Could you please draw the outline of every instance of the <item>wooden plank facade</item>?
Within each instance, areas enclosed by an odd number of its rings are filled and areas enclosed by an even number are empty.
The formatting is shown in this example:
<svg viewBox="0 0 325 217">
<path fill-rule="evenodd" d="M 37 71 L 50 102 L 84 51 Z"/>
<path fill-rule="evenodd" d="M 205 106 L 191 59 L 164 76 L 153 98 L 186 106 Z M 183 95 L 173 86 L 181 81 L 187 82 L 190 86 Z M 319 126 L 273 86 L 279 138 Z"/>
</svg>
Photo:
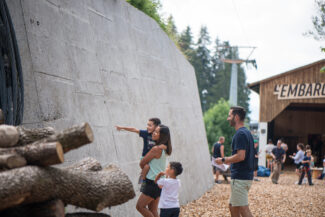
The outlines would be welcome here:
<svg viewBox="0 0 325 217">
<path fill-rule="evenodd" d="M 321 158 L 324 158 L 325 150 L 325 73 L 320 73 L 320 69 L 325 65 L 325 59 L 302 67 L 297 68 L 269 78 L 247 85 L 260 95 L 260 124 L 265 122 L 261 135 L 263 139 L 262 143 L 265 144 L 267 139 L 272 139 L 275 144 L 278 138 L 284 138 L 289 148 L 287 155 L 296 152 L 296 146 L 298 142 L 311 145 L 317 162 L 320 163 Z"/>
</svg>

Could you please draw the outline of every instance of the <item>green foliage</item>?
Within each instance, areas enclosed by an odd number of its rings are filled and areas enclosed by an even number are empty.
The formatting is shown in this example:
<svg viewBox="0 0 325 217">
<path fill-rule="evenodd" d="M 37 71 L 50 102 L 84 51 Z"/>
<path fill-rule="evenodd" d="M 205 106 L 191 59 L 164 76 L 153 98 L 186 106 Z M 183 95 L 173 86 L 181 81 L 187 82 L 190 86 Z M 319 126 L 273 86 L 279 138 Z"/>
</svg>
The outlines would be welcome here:
<svg viewBox="0 0 325 217">
<path fill-rule="evenodd" d="M 325 40 L 325 0 L 315 0 L 315 2 L 317 6 L 317 15 L 312 17 L 313 27 L 314 27 L 313 31 L 310 31 L 306 34 L 312 36 L 317 40 Z"/>
<path fill-rule="evenodd" d="M 195 70 L 200 97 L 202 109 L 204 113 L 208 108 L 207 95 L 209 94 L 209 90 L 211 87 L 212 72 L 211 67 L 211 58 L 210 51 L 208 47 L 211 43 L 209 34 L 207 30 L 207 27 L 203 26 L 201 28 L 199 36 L 198 41 L 196 44 L 196 48 L 194 53 L 194 57 L 191 62 Z"/>
<path fill-rule="evenodd" d="M 174 20 L 172 16 L 169 16 L 166 22 L 159 13 L 160 7 L 161 9 L 161 4 L 159 0 L 126 0 L 126 1 L 146 14 L 154 19 L 167 34 L 174 42 L 178 47 L 178 35 L 176 26 Z"/>
<path fill-rule="evenodd" d="M 221 59 L 231 59 L 235 51 L 238 56 L 238 50 L 231 49 L 231 46 L 229 42 L 222 42 L 217 38 L 215 42 L 215 47 L 212 57 L 211 54 L 212 52 L 210 47 L 211 41 L 206 27 L 202 27 L 199 36 L 198 41 L 195 46 L 192 42 L 192 38 L 189 27 L 181 34 L 179 42 L 181 49 L 188 58 L 188 59 L 193 66 L 195 70 L 199 92 L 201 103 L 203 113 L 213 106 L 220 98 L 229 99 L 229 95 L 231 72 L 231 64 L 223 63 Z M 246 84 L 246 77 L 244 69 L 239 64 L 238 71 L 238 105 L 244 107 L 248 113 L 250 113 L 249 106 L 249 97 L 250 91 Z"/>
<path fill-rule="evenodd" d="M 194 53 L 193 42 L 193 38 L 192 34 L 191 29 L 188 25 L 185 30 L 181 33 L 179 37 L 178 44 L 180 49 L 189 61 L 190 62 L 192 63 L 194 59 Z"/>
<path fill-rule="evenodd" d="M 217 142 L 220 136 L 224 136 L 225 137 L 225 141 L 224 145 L 225 149 L 225 156 L 230 156 L 231 154 L 231 145 L 232 137 L 235 133 L 235 129 L 230 126 L 228 121 L 227 120 L 228 115 L 230 108 L 230 106 L 228 102 L 223 99 L 220 99 L 217 104 L 216 104 L 206 111 L 204 115 L 204 120 L 209 148 L 210 152 L 214 143 Z"/>
<path fill-rule="evenodd" d="M 163 30 L 166 30 L 165 25 L 165 24 L 162 19 L 158 12 L 161 7 L 160 1 L 158 0 L 125 0 L 129 3 L 135 7 L 142 11 L 146 14 L 151 17 L 160 25 Z"/>
<path fill-rule="evenodd" d="M 177 46 L 178 46 L 178 42 L 179 38 L 177 30 L 173 17 L 170 15 L 167 20 L 166 24 L 165 25 L 165 31 L 168 35 L 174 42 L 176 45 Z"/>
</svg>

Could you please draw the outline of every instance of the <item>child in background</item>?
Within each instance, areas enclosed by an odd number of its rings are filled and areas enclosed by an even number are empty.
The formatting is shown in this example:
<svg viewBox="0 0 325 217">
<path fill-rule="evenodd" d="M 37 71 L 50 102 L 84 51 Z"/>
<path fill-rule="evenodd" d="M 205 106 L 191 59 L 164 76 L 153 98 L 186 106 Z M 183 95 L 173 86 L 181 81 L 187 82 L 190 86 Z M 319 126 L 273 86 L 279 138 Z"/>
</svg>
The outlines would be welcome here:
<svg viewBox="0 0 325 217">
<path fill-rule="evenodd" d="M 160 217 L 178 217 L 180 212 L 180 208 L 178 196 L 178 192 L 181 185 L 179 179 L 175 178 L 182 173 L 183 169 L 181 163 L 177 162 L 170 162 L 165 171 L 158 174 L 155 180 L 155 181 L 162 190 L 159 202 L 158 208 L 160 208 Z M 164 174 L 167 178 L 161 178 Z"/>
<path fill-rule="evenodd" d="M 311 151 L 309 148 L 306 152 L 306 156 L 304 158 L 302 162 L 301 162 L 303 167 L 301 176 L 300 177 L 298 185 L 301 185 L 304 177 L 306 172 L 307 174 L 309 185 L 313 185 L 311 177 L 310 167 L 311 159 Z"/>
<path fill-rule="evenodd" d="M 322 174 L 317 178 L 321 180 L 324 178 L 325 174 L 325 157 L 324 155 L 323 164 L 323 170 Z"/>
<path fill-rule="evenodd" d="M 158 126 L 162 123 L 161 122 L 159 118 L 150 118 L 147 123 L 147 130 L 140 130 L 136 128 L 132 127 L 115 126 L 118 131 L 123 130 L 136 133 L 140 135 L 139 136 L 143 138 L 143 145 L 142 158 L 150 151 L 153 146 L 155 146 L 155 142 L 152 139 L 152 134 L 156 128 Z M 144 180 L 150 168 L 149 164 L 147 164 L 142 168 L 141 175 L 139 182 L 141 185 L 141 180 Z M 167 145 L 162 144 L 162 145 L 157 146 L 160 148 L 165 150 L 167 149 Z"/>
</svg>

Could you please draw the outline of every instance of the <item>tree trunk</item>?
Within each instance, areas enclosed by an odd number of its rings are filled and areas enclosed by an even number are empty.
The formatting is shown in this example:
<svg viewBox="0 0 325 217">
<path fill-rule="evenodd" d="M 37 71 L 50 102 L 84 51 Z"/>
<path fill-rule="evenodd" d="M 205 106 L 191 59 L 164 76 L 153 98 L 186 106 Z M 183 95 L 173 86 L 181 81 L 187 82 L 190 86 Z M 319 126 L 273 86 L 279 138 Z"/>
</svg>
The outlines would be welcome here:
<svg viewBox="0 0 325 217">
<path fill-rule="evenodd" d="M 88 123 L 82 123 L 82 124 L 72 127 L 55 134 L 51 136 L 38 141 L 36 142 L 52 142 L 57 141 L 61 143 L 63 148 L 64 153 L 65 153 L 73 149 L 79 148 L 80 147 L 86 144 L 93 142 L 93 133 Z"/>
<path fill-rule="evenodd" d="M 0 216 L 9 217 L 65 217 L 65 209 L 64 204 L 61 200 L 55 199 L 57 200 L 46 201 L 46 202 L 23 205 L 7 209 L 1 212 L 0 211 Z"/>
<path fill-rule="evenodd" d="M 102 170 L 102 166 L 101 165 L 96 159 L 89 157 L 83 159 L 82 160 L 71 165 L 63 168 L 66 169 L 71 169 L 83 171 L 98 171 Z"/>
<path fill-rule="evenodd" d="M 6 169 L 10 169 L 22 167 L 26 165 L 27 164 L 26 160 L 22 156 L 15 154 L 6 154 L 4 155 L 0 155 L 0 168 Z"/>
<path fill-rule="evenodd" d="M 57 164 L 64 162 L 64 156 L 61 144 L 57 142 L 53 142 L 51 143 L 34 143 L 30 145 L 14 147 L 10 148 L 0 148 L 0 155 L 9 154 L 17 154 L 25 158 L 27 162 L 27 164 L 32 165 L 47 166 Z"/>
<path fill-rule="evenodd" d="M 9 147 L 13 146 L 18 142 L 19 136 L 18 132 L 16 128 L 17 127 L 6 125 L 1 125 L 0 128 L 0 147 Z"/>
<path fill-rule="evenodd" d="M 100 211 L 106 207 L 118 205 L 126 202 L 136 196 L 132 184 L 127 175 L 116 166 L 111 165 L 101 171 L 81 171 L 70 169 L 62 169 L 49 167 L 45 168 L 41 168 L 36 166 L 28 166 L 21 168 L 11 170 L 0 173 L 0 210 L 6 209 L 15 205 L 11 203 L 13 197 L 17 198 L 21 197 L 25 197 L 26 194 L 31 194 L 24 199 L 24 204 L 34 203 L 46 201 L 52 198 L 60 198 L 65 204 L 69 204 L 85 208 L 96 211 Z"/>
<path fill-rule="evenodd" d="M 19 146 L 33 143 L 34 142 L 50 136 L 55 134 L 55 130 L 51 127 L 39 128 L 31 129 L 27 129 L 21 126 L 18 126 L 17 129 L 19 135 L 19 139 L 17 143 L 17 146 Z"/>
<path fill-rule="evenodd" d="M 66 217 L 109 217 L 111 216 L 103 213 L 89 213 L 83 212 L 79 212 L 77 213 L 70 213 L 66 214 Z"/>
</svg>

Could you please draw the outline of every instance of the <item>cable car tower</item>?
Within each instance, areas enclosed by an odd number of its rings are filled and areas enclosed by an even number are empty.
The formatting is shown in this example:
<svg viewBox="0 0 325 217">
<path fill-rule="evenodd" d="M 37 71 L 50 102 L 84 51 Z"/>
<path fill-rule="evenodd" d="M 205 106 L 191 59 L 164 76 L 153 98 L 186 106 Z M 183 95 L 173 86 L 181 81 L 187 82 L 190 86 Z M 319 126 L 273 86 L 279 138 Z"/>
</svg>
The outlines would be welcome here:
<svg viewBox="0 0 325 217">
<path fill-rule="evenodd" d="M 221 59 L 222 62 L 232 64 L 231 71 L 230 89 L 229 100 L 231 106 L 237 106 L 238 104 L 237 95 L 238 97 L 238 65 L 236 64 L 240 64 L 244 62 L 247 64 L 251 63 L 256 69 L 256 63 L 255 59 L 249 60 L 249 58 L 252 54 L 256 48 L 257 47 L 247 46 L 222 46 L 224 47 L 231 48 L 232 54 L 232 59 Z M 239 59 L 237 52 L 236 52 L 239 48 L 244 49 L 251 49 L 251 51 L 246 59 Z"/>
</svg>

